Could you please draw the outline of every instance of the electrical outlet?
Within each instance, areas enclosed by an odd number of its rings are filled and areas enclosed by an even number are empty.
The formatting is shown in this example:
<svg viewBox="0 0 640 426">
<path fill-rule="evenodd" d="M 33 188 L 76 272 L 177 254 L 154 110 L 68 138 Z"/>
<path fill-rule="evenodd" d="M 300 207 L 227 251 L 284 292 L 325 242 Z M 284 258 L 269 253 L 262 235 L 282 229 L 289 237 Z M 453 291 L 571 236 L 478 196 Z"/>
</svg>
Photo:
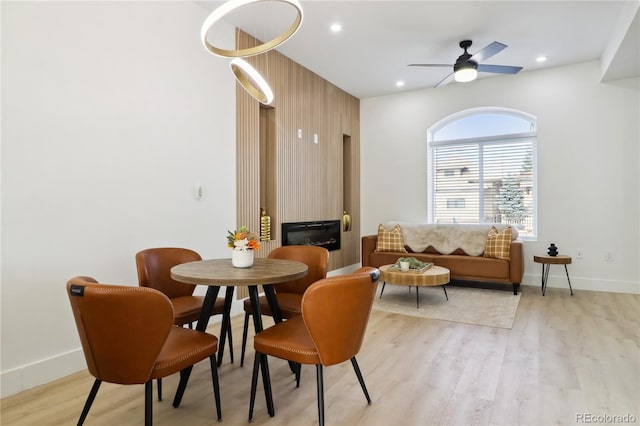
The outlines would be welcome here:
<svg viewBox="0 0 640 426">
<path fill-rule="evenodd" d="M 584 253 L 582 249 L 577 249 L 576 252 L 576 258 L 579 259 L 583 259 L 584 255 Z"/>
<path fill-rule="evenodd" d="M 612 250 L 607 250 L 605 253 L 605 258 L 604 260 L 608 262 L 613 262 L 614 260 L 614 251 Z"/>
</svg>

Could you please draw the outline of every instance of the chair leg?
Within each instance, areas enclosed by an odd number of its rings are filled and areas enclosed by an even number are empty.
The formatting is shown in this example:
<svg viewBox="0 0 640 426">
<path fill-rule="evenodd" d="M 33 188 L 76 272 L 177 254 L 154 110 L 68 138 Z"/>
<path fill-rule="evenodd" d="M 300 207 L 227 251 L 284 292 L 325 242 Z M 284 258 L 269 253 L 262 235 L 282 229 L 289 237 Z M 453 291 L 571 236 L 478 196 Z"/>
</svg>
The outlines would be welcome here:
<svg viewBox="0 0 640 426">
<path fill-rule="evenodd" d="M 275 413 L 273 398 L 270 380 L 270 376 L 268 366 L 267 356 L 264 354 L 262 354 L 260 361 L 263 383 L 263 387 L 265 391 L 265 397 L 267 408 L 268 413 L 270 417 L 274 417 Z"/>
<path fill-rule="evenodd" d="M 296 364 L 296 369 L 295 373 L 296 379 L 296 388 L 299 388 L 300 384 L 301 372 L 301 368 L 302 364 Z"/>
<path fill-rule="evenodd" d="M 161 401 L 162 401 L 162 378 L 158 378 L 157 381 L 157 388 L 158 400 Z"/>
<path fill-rule="evenodd" d="M 215 354 L 210 357 L 211 373 L 213 386 L 217 415 L 217 419 L 219 423 L 222 419 L 221 408 L 220 396 L 219 383 L 217 369 L 217 364 Z"/>
<path fill-rule="evenodd" d="M 84 406 L 81 414 L 77 424 L 78 426 L 82 426 L 87 415 L 90 409 L 101 384 L 101 380 L 96 379 L 93 384 Z"/>
<path fill-rule="evenodd" d="M 145 426 L 152 426 L 153 421 L 151 416 L 153 415 L 152 410 L 153 387 L 152 385 L 153 381 L 150 380 L 145 383 Z"/>
<path fill-rule="evenodd" d="M 257 386 L 258 376 L 258 372 L 261 360 L 262 353 L 256 352 L 254 358 L 254 363 L 252 375 L 251 387 L 250 400 L 248 421 L 252 423 L 253 417 L 253 413 Z"/>
<path fill-rule="evenodd" d="M 185 389 L 189 379 L 191 371 L 193 367 L 191 366 L 180 371 L 180 379 L 176 393 L 174 397 L 173 405 L 176 409 L 180 405 L 182 397 L 183 397 Z"/>
<path fill-rule="evenodd" d="M 224 344 L 225 336 L 228 340 L 230 358 L 230 362 L 234 363 L 233 341 L 232 338 L 232 330 L 229 317 L 223 314 L 223 318 L 221 322 L 220 336 L 222 336 L 220 340 L 218 356 L 218 367 L 220 367 L 222 363 L 223 354 L 224 348 Z M 229 288 L 233 290 L 233 286 Z"/>
<path fill-rule="evenodd" d="M 245 353 L 247 337 L 248 329 L 248 324 L 250 315 L 249 314 L 245 312 L 244 324 L 243 329 L 242 345 L 241 352 L 241 367 L 243 366 L 244 362 Z"/>
<path fill-rule="evenodd" d="M 350 359 L 359 382 L 361 386 L 366 398 L 369 405 L 371 404 L 371 400 L 369 395 L 362 375 L 356 360 L 355 356 Z"/>
<path fill-rule="evenodd" d="M 317 386 L 317 393 L 318 415 L 319 425 L 324 426 L 324 403 L 323 380 L 323 366 L 320 364 L 316 364 Z"/>
</svg>

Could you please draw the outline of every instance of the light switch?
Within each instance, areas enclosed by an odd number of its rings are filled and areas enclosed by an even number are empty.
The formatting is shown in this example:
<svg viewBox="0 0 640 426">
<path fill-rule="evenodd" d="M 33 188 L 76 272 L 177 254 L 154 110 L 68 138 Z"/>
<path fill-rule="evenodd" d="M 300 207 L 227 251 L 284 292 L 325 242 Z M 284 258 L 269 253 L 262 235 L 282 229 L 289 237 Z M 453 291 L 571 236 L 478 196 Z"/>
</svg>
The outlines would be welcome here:
<svg viewBox="0 0 640 426">
<path fill-rule="evenodd" d="M 302 129 L 298 129 L 297 133 L 298 137 L 298 139 L 302 139 Z"/>
<path fill-rule="evenodd" d="M 314 134 L 314 143 L 317 144 L 318 144 L 319 141 L 318 134 Z"/>
</svg>

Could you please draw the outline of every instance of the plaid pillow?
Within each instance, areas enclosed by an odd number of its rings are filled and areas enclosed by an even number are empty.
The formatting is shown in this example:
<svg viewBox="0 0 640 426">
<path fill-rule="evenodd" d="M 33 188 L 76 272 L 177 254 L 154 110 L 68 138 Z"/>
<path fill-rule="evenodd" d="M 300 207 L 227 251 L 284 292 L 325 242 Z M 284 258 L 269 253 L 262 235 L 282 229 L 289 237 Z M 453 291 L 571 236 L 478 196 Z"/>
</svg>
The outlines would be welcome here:
<svg viewBox="0 0 640 426">
<path fill-rule="evenodd" d="M 386 230 L 384 226 L 380 223 L 378 230 L 378 237 L 375 252 L 397 252 L 408 253 L 404 247 L 404 243 L 402 231 L 400 225 L 396 224 L 390 231 Z"/>
<path fill-rule="evenodd" d="M 512 238 L 512 230 L 511 226 L 506 227 L 503 231 L 499 232 L 495 226 L 492 226 L 485 245 L 484 256 L 485 257 L 509 260 L 510 245 Z"/>
</svg>

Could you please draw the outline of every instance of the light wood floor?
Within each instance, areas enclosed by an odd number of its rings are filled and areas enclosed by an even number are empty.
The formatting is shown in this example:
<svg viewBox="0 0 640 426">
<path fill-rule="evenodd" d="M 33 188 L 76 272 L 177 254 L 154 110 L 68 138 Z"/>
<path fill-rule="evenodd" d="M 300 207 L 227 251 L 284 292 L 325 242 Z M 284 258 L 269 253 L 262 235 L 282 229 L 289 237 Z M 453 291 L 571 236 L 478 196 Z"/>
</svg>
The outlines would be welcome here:
<svg viewBox="0 0 640 426">
<path fill-rule="evenodd" d="M 326 424 L 331 425 L 528 425 L 577 424 L 577 413 L 597 415 L 633 415 L 640 424 L 640 295 L 577 291 L 572 298 L 566 289 L 549 288 L 545 297 L 541 297 L 539 288 L 525 286 L 513 329 L 509 330 L 424 319 L 373 311 L 363 349 L 358 357 L 373 403 L 368 407 L 349 362 L 325 369 Z M 1 424 L 6 425 L 44 425 L 75 424 L 93 380 L 85 371 L 1 400 Z M 267 415 L 262 393 L 257 399 L 253 425 L 317 425 L 315 367 L 304 366 L 301 386 L 298 390 L 285 362 L 271 358 L 270 365 L 276 412 L 274 419 Z M 207 361 L 195 367 L 181 406 L 175 410 L 171 405 L 177 377 L 165 378 L 163 402 L 154 401 L 154 424 L 159 425 L 195 425 L 216 424 L 212 388 Z M 244 368 L 239 367 L 242 315 L 233 318 L 236 362 L 231 364 L 227 353 L 219 371 L 222 394 L 223 425 L 246 425 L 253 353 L 250 349 Z M 86 425 L 143 425 L 143 385 L 121 386 L 104 383 L 88 416 Z M 212 333 L 218 334 L 218 324 L 209 328 Z"/>
</svg>

